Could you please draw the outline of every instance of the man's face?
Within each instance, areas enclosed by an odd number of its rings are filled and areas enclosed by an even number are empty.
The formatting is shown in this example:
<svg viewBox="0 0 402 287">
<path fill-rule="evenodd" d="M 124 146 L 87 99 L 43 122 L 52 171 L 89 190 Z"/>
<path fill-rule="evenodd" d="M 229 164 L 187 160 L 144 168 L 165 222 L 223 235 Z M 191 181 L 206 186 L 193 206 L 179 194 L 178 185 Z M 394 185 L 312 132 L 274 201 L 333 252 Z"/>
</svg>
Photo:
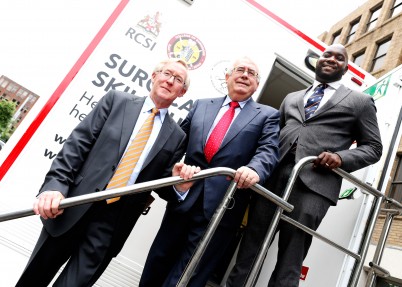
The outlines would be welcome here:
<svg viewBox="0 0 402 287">
<path fill-rule="evenodd" d="M 251 61 L 245 58 L 246 59 L 241 59 L 235 62 L 233 70 L 231 74 L 226 74 L 226 78 L 229 97 L 230 97 L 232 101 L 238 101 L 240 102 L 248 99 L 255 92 L 258 87 L 259 82 L 258 77 L 258 69 L 256 65 Z"/>
<path fill-rule="evenodd" d="M 316 69 L 316 80 L 321 82 L 328 83 L 340 80 L 345 73 L 348 69 L 348 62 L 346 50 L 340 46 L 335 45 L 333 46 L 329 46 L 320 57 L 317 62 Z"/>
<path fill-rule="evenodd" d="M 187 72 L 185 67 L 179 63 L 173 62 L 165 65 L 160 72 L 156 72 L 152 74 L 152 78 L 153 86 L 150 95 L 152 99 L 158 108 L 166 108 L 170 106 L 177 97 L 182 97 L 186 93 L 185 80 L 187 76 Z"/>
</svg>

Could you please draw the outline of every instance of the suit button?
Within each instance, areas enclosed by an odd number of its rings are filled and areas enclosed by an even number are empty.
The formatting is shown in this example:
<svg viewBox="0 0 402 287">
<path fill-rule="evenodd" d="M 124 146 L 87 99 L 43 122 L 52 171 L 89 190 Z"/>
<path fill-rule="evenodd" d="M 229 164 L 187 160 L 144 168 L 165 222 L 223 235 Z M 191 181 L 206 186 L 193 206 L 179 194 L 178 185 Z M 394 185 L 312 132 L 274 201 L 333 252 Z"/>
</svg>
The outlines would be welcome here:
<svg viewBox="0 0 402 287">
<path fill-rule="evenodd" d="M 308 125 L 305 123 L 302 124 L 303 128 L 304 127 Z"/>
<path fill-rule="evenodd" d="M 116 166 L 114 166 L 116 165 L 112 166 L 112 171 L 115 171 L 116 170 Z"/>
<path fill-rule="evenodd" d="M 101 189 L 97 188 L 96 187 L 95 192 L 99 192 L 100 190 Z"/>
</svg>

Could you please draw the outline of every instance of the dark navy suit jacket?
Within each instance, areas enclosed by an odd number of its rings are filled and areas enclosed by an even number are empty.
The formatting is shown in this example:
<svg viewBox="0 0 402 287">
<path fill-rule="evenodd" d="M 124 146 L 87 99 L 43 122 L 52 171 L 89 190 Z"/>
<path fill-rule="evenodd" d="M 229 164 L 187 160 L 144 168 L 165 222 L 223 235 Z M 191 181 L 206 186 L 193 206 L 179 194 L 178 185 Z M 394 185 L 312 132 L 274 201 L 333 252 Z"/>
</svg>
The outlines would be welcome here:
<svg viewBox="0 0 402 287">
<path fill-rule="evenodd" d="M 224 139 L 220 148 L 209 164 L 206 160 L 203 152 L 209 131 L 223 103 L 225 97 L 205 99 L 196 101 L 193 108 L 180 126 L 187 135 L 187 148 L 185 160 L 187 164 L 196 165 L 204 169 L 216 167 L 227 167 L 235 170 L 242 166 L 247 166 L 255 170 L 260 178 L 260 183 L 265 182 L 271 174 L 279 159 L 279 112 L 271 107 L 259 104 L 250 99 L 234 120 Z M 210 219 L 221 201 L 230 183 L 225 176 L 217 176 L 198 181 L 190 190 L 184 202 L 168 202 L 168 211 L 183 213 L 191 208 L 202 192 L 205 217 Z M 226 211 L 220 224 L 236 228 L 244 215 L 245 209 L 249 201 L 250 190 L 236 190 L 234 207 Z"/>
</svg>

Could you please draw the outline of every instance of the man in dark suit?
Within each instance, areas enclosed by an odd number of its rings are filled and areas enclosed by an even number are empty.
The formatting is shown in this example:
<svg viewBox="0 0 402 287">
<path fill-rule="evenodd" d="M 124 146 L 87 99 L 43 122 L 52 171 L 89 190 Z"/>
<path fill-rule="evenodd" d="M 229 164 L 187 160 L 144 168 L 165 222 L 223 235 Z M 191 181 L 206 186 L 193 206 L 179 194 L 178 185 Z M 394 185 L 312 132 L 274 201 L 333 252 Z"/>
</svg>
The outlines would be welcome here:
<svg viewBox="0 0 402 287">
<path fill-rule="evenodd" d="M 316 76 L 313 86 L 307 89 L 289 94 L 280 106 L 281 118 L 280 147 L 281 159 L 279 164 L 267 186 L 271 190 L 277 194 L 282 195 L 294 164 L 304 157 L 318 155 L 317 159 L 310 165 L 306 165 L 301 171 L 288 201 L 294 205 L 294 210 L 287 215 L 314 230 L 318 228 L 329 207 L 337 204 L 342 178 L 330 170 L 339 167 L 350 173 L 377 162 L 382 155 L 382 146 L 378 127 L 374 102 L 370 96 L 351 90 L 339 82 L 348 69 L 348 55 L 343 45 L 333 45 L 328 47 L 317 61 Z M 248 225 L 240 247 L 235 265 L 227 282 L 227 286 L 243 286 L 264 238 L 277 206 L 256 195 L 251 204 Z M 286 222 L 280 222 L 277 231 L 279 231 L 279 247 L 277 263 L 268 285 L 274 287 L 291 287 L 298 286 L 303 261 L 307 254 L 312 241 L 311 236 Z M 356 148 L 349 149 L 356 140 Z"/>
<path fill-rule="evenodd" d="M 256 103 L 251 97 L 258 87 L 259 80 L 258 69 L 255 63 L 248 58 L 237 59 L 226 75 L 229 96 L 218 98 L 198 100 L 181 125 L 188 137 L 187 150 L 185 160 L 185 164 L 198 166 L 202 169 L 217 167 L 227 167 L 237 170 L 235 179 L 240 189 L 236 192 L 231 205 L 226 211 L 224 216 L 200 262 L 189 286 L 205 286 L 209 276 L 216 266 L 228 246 L 227 242 L 234 236 L 237 229 L 240 225 L 249 201 L 250 191 L 246 189 L 257 182 L 264 182 L 270 175 L 278 161 L 279 112 L 273 108 Z M 159 286 L 176 286 L 185 267 L 204 233 L 215 210 L 221 202 L 230 182 L 225 176 L 216 176 L 196 182 L 191 188 L 183 202 L 169 202 L 160 229 L 153 243 L 146 262 L 140 283 L 142 287 Z M 233 111 L 233 119 L 229 129 L 222 132 L 223 139 L 216 133 L 229 112 Z M 210 149 L 217 141 L 220 148 Z"/>
<path fill-rule="evenodd" d="M 41 215 L 44 226 L 29 262 L 16 286 L 48 286 L 60 267 L 68 260 L 67 264 L 53 286 L 91 286 L 96 282 L 111 260 L 119 253 L 137 220 L 142 213 L 150 195 L 146 192 L 123 197 L 110 204 L 105 201 L 82 205 L 63 210 L 57 209 L 61 199 L 96 192 L 110 187 L 122 165 L 123 158 L 127 158 L 130 143 L 135 142 L 151 113 L 153 119 L 150 123 L 143 150 L 139 152 L 138 163 L 127 171 L 127 179 L 121 186 L 148 181 L 168 176 L 172 173 L 172 167 L 184 155 L 186 135 L 168 114 L 168 108 L 175 99 L 184 95 L 189 85 L 188 69 L 184 61 L 168 60 L 159 63 L 152 74 L 152 88 L 148 97 L 139 97 L 124 92 L 110 91 L 103 97 L 91 112 L 72 132 L 51 166 L 34 204 L 34 212 Z M 168 201 L 178 201 L 182 195 L 171 192 L 158 194 Z M 175 166 L 175 173 L 179 173 L 188 166 L 181 164 Z M 189 175 L 195 171 L 194 167 L 190 167 Z M 133 157 L 127 161 L 133 163 Z"/>
</svg>

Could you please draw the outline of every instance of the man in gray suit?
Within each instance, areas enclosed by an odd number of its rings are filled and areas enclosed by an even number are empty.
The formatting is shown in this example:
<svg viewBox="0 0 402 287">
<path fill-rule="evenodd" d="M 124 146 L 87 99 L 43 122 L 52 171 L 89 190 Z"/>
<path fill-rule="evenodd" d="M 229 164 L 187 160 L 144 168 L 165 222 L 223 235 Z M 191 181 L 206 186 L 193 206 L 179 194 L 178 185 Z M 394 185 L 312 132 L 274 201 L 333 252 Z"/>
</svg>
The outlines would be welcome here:
<svg viewBox="0 0 402 287">
<path fill-rule="evenodd" d="M 314 230 L 318 228 L 329 207 L 337 204 L 342 178 L 330 170 L 339 167 L 350 173 L 377 162 L 382 155 L 382 146 L 376 116 L 376 110 L 373 99 L 369 96 L 349 89 L 339 82 L 348 69 L 348 55 L 343 45 L 332 45 L 325 50 L 317 62 L 314 85 L 304 90 L 287 95 L 280 107 L 281 117 L 280 147 L 281 157 L 280 162 L 272 178 L 268 181 L 267 188 L 281 196 L 294 166 L 303 157 L 318 155 L 317 159 L 310 165 L 306 165 L 301 171 L 288 201 L 294 206 L 294 210 L 287 215 Z M 268 285 L 272 287 L 293 287 L 298 286 L 303 261 L 307 254 L 313 237 L 285 222 L 280 222 L 277 231 L 279 231 L 279 246 L 277 262 Z M 226 286 L 243 286 L 264 238 L 276 207 L 271 203 L 260 196 L 256 196 L 251 203 L 248 226 L 240 246 L 236 262 Z M 348 149 L 356 141 L 356 148 Z"/>
<path fill-rule="evenodd" d="M 190 83 L 186 64 L 181 60 L 169 60 L 158 63 L 152 74 L 152 88 L 148 97 L 139 97 L 124 92 L 110 91 L 102 98 L 91 112 L 72 132 L 51 166 L 34 204 L 35 213 L 40 214 L 44 226 L 29 262 L 16 286 L 48 286 L 60 267 L 68 260 L 67 264 L 53 286 L 75 287 L 82 286 L 93 286 L 113 257 L 119 253 L 137 220 L 142 213 L 149 199 L 150 191 L 123 197 L 109 205 L 105 200 L 61 210 L 58 208 L 61 200 L 67 197 L 78 196 L 103 190 L 113 182 L 124 164 L 123 158 L 127 159 L 130 143 L 134 141 L 137 151 L 139 146 L 136 135 L 141 133 L 147 123 L 147 140 L 143 141 L 144 145 L 135 167 L 127 169 L 127 179 L 121 184 L 124 186 L 169 176 L 172 172 L 172 166 L 183 157 L 185 149 L 185 134 L 169 115 L 168 108 L 176 98 L 184 95 Z M 187 177 L 194 173 L 195 167 L 176 164 L 174 173 L 179 174 L 184 172 Z M 158 194 L 167 201 L 179 201 L 182 195 L 172 192 Z M 127 162 L 134 162 L 132 156 Z"/>
</svg>

